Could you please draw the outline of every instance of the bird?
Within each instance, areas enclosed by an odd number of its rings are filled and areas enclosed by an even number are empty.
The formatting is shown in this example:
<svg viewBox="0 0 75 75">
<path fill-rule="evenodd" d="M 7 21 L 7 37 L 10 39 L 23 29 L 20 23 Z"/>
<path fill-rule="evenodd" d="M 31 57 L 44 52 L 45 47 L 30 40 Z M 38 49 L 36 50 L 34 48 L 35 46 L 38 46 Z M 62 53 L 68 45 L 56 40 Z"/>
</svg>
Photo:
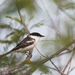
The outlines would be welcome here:
<svg viewBox="0 0 75 75">
<path fill-rule="evenodd" d="M 13 48 L 13 49 L 6 53 L 2 55 L 0 55 L 0 57 L 2 57 L 10 53 L 19 52 L 23 53 L 32 49 L 36 46 L 38 42 L 41 37 L 45 37 L 46 36 L 39 34 L 41 33 L 35 32 L 31 33 L 29 34 L 31 35 L 26 35 L 28 36 L 21 41 L 21 42 L 16 45 L 17 46 Z"/>
</svg>

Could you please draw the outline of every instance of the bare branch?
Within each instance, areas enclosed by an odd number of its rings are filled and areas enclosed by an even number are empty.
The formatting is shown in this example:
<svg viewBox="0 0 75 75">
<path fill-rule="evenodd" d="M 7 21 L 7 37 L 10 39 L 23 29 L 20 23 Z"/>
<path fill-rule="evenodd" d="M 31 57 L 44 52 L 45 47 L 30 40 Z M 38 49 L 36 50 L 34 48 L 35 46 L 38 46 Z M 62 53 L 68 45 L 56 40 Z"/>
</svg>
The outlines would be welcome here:
<svg viewBox="0 0 75 75">
<path fill-rule="evenodd" d="M 59 72 L 64 75 L 65 75 L 64 72 L 63 72 L 60 70 L 58 68 L 52 61 L 53 60 L 50 60 L 51 62 L 57 70 Z"/>
<path fill-rule="evenodd" d="M 19 68 L 25 64 L 25 61 L 15 67 L 10 68 L 5 71 L 4 70 L 4 74 L 8 74 L 7 73 L 9 74 L 10 72 L 15 70 Z"/>
<path fill-rule="evenodd" d="M 57 71 L 57 69 L 47 66 L 45 66 L 53 70 Z"/>
<path fill-rule="evenodd" d="M 64 41 L 63 37 L 60 33 L 58 29 L 56 28 L 55 24 L 47 10 L 43 2 L 43 0 L 41 0 L 42 3 L 44 8 L 47 13 L 52 24 L 52 28 L 56 31 L 57 35 Z"/>
<path fill-rule="evenodd" d="M 75 18 L 74 18 L 62 8 L 61 5 L 56 4 L 60 10 L 70 18 L 73 20 L 75 20 Z"/>
<path fill-rule="evenodd" d="M 61 53 L 58 55 L 56 56 L 58 57 L 65 54 L 70 53 L 75 49 L 74 47 L 72 50 L 68 50 L 67 52 Z"/>
<path fill-rule="evenodd" d="M 72 59 L 74 55 L 74 50 L 71 57 L 69 64 L 70 63 L 67 74 L 68 75 L 70 70 L 71 64 Z"/>
<path fill-rule="evenodd" d="M 35 68 L 32 72 L 32 73 L 39 67 L 41 67 L 39 66 L 50 60 L 56 56 L 63 51 L 68 49 L 68 47 L 69 47 L 73 44 L 75 43 L 75 40 L 72 41 L 62 48 L 53 54 L 49 57 L 46 57 L 48 58 L 41 60 L 39 63 L 38 61 Z M 26 73 L 26 74 L 30 74 L 31 70 L 30 68 Z M 37 67 L 37 65 L 38 65 L 38 66 Z"/>
<path fill-rule="evenodd" d="M 30 33 L 27 27 L 22 18 L 19 7 L 17 1 L 18 0 L 16 0 L 16 4 L 18 11 L 20 18 L 25 28 L 29 35 L 30 35 Z"/>
<path fill-rule="evenodd" d="M 9 74 L 12 75 L 13 75 L 18 73 L 26 69 L 27 68 L 29 67 L 24 67 L 26 68 L 20 69 L 12 73 Z"/>
<path fill-rule="evenodd" d="M 32 56 L 33 48 L 29 53 L 25 60 L 25 61 L 18 65 L 14 67 L 10 68 L 5 71 L 3 71 L 3 75 L 4 74 L 10 73 L 10 72 L 15 70 L 23 66 L 24 64 L 25 66 L 25 62 L 29 61 Z"/>
<path fill-rule="evenodd" d="M 75 67 L 73 67 L 69 72 L 69 73 L 75 69 Z"/>
<path fill-rule="evenodd" d="M 35 47 L 37 51 L 38 51 L 40 55 L 46 58 L 46 56 L 45 56 L 40 52 L 36 46 Z"/>
<path fill-rule="evenodd" d="M 54 41 L 55 42 L 60 40 L 41 40 L 38 42 L 47 41 L 47 42 L 50 41 Z"/>
<path fill-rule="evenodd" d="M 60 72 L 62 74 L 65 75 L 61 70 L 58 69 L 57 66 L 50 60 L 52 64 L 55 66 L 56 69 L 50 67 L 52 69 L 57 71 Z M 42 55 L 43 57 L 47 58 L 48 56 L 47 57 L 40 53 L 39 50 L 37 49 L 37 47 L 35 47 L 41 56 Z M 57 70 L 56 70 L 57 69 Z"/>
<path fill-rule="evenodd" d="M 63 70 L 64 73 L 65 71 L 72 59 L 74 54 L 74 52 L 73 52 L 71 57 L 70 58 L 68 62 Z M 75 49 L 75 48 L 74 47 L 74 49 Z M 69 72 L 68 71 L 68 73 L 69 73 Z"/>
<path fill-rule="evenodd" d="M 4 74 L 6 74 L 14 70 L 19 68 L 24 65 L 26 61 L 29 61 L 32 56 L 33 48 L 30 52 L 29 50 L 29 55 L 27 57 L 25 61 L 15 67 L 7 69 L 5 72 L 4 70 Z M 17 9 L 18 7 L 18 12 L 20 16 L 20 18 L 25 28 L 28 33 L 29 35 L 30 33 L 27 27 L 26 26 L 26 25 L 23 20 L 21 14 L 17 3 L 16 2 Z"/>
</svg>

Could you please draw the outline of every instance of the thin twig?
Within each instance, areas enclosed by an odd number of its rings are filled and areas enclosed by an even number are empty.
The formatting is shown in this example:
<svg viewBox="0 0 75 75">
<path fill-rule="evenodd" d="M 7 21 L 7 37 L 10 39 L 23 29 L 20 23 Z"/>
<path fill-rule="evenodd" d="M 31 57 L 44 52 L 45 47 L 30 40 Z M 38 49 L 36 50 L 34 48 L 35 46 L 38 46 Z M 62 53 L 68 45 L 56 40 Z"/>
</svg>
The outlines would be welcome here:
<svg viewBox="0 0 75 75">
<path fill-rule="evenodd" d="M 48 66 L 45 67 L 47 67 L 58 72 L 60 72 L 56 69 Z M 63 73 L 61 70 L 60 73 Z M 64 73 L 63 75 L 65 75 Z"/>
<path fill-rule="evenodd" d="M 19 68 L 25 64 L 25 61 L 15 67 L 10 68 L 5 71 L 4 70 L 4 74 L 6 74 L 10 72 Z"/>
<path fill-rule="evenodd" d="M 50 60 L 51 62 L 57 70 L 59 72 L 64 75 L 65 75 L 64 72 L 63 72 L 60 70 L 58 68 L 52 61 L 53 60 Z"/>
<path fill-rule="evenodd" d="M 71 64 L 72 59 L 74 54 L 74 51 L 73 51 L 70 62 L 68 63 L 70 63 L 67 74 L 68 75 L 70 70 Z"/>
<path fill-rule="evenodd" d="M 57 69 L 47 66 L 45 67 L 47 67 L 58 72 Z"/>
<path fill-rule="evenodd" d="M 75 43 L 75 40 L 72 41 L 62 48 L 53 54 L 49 57 L 47 58 L 42 60 L 35 65 L 40 65 L 36 67 L 32 72 L 32 73 L 41 65 L 50 60 L 56 56 L 60 53 L 65 50 L 73 44 Z M 26 72 L 30 72 L 32 70 L 30 69 Z"/>
<path fill-rule="evenodd" d="M 41 0 L 42 4 L 43 4 L 44 8 L 47 13 L 52 24 L 53 29 L 54 29 L 59 37 L 64 41 L 65 40 L 61 37 L 63 37 L 60 33 L 58 29 L 56 28 L 55 24 L 52 19 L 45 6 L 43 2 L 43 0 Z M 60 35 L 61 35 L 61 36 L 60 37 Z"/>
<path fill-rule="evenodd" d="M 50 41 L 54 41 L 55 42 L 59 40 L 41 40 L 38 42 L 47 41 L 47 42 Z"/>
<path fill-rule="evenodd" d="M 58 72 L 62 73 L 61 74 L 65 75 L 62 71 L 58 69 L 56 65 L 50 60 L 53 65 L 54 65 Z M 47 57 L 40 53 L 38 49 L 36 48 L 38 47 L 35 47 L 39 53 L 41 55 L 46 58 L 48 57 L 47 55 Z"/>
<path fill-rule="evenodd" d="M 62 53 L 56 56 L 58 57 L 65 54 L 71 53 L 74 49 L 70 50 L 67 50 L 69 51 Z"/>
<path fill-rule="evenodd" d="M 70 73 L 73 69 L 74 71 L 75 67 L 73 67 L 69 72 Z"/>
<path fill-rule="evenodd" d="M 28 69 L 28 66 L 22 69 L 20 69 L 12 73 L 9 74 L 12 75 L 13 75 L 18 73 L 26 69 L 27 67 Z"/>
<path fill-rule="evenodd" d="M 30 52 L 29 50 L 29 54 L 25 60 L 25 61 L 15 67 L 10 68 L 5 71 L 4 70 L 4 74 L 6 74 L 10 72 L 19 68 L 25 64 L 25 62 L 29 61 L 32 56 L 33 48 Z M 20 12 L 19 7 L 17 3 L 17 0 L 16 0 L 16 4 L 20 18 L 25 28 L 29 35 L 30 33 L 26 25 L 23 20 Z"/>
<path fill-rule="evenodd" d="M 35 47 L 37 51 L 38 51 L 40 55 L 46 58 L 46 56 L 45 56 L 40 52 L 36 46 Z"/>
<path fill-rule="evenodd" d="M 74 18 L 62 8 L 60 4 L 55 2 L 56 1 L 54 1 L 58 8 L 65 14 L 70 18 L 73 20 L 75 20 L 75 18 Z"/>
<path fill-rule="evenodd" d="M 25 65 L 25 62 L 29 61 L 32 56 L 33 48 L 30 52 L 29 50 L 29 53 L 25 60 L 25 61 L 18 65 L 14 67 L 10 68 L 5 71 L 4 70 L 4 74 L 6 74 L 10 72 L 19 68 L 24 65 Z"/>
<path fill-rule="evenodd" d="M 69 64 L 72 59 L 72 58 L 74 54 L 74 51 L 73 53 L 66 65 L 64 69 L 63 70 L 64 73 Z"/>
<path fill-rule="evenodd" d="M 27 27 L 22 18 L 19 7 L 17 1 L 18 0 L 16 0 L 16 4 L 18 11 L 20 18 L 25 28 L 29 35 L 30 35 L 30 33 Z"/>
<path fill-rule="evenodd" d="M 74 18 L 62 8 L 61 5 L 56 4 L 60 10 L 70 18 L 73 20 L 75 20 L 75 18 Z"/>
</svg>

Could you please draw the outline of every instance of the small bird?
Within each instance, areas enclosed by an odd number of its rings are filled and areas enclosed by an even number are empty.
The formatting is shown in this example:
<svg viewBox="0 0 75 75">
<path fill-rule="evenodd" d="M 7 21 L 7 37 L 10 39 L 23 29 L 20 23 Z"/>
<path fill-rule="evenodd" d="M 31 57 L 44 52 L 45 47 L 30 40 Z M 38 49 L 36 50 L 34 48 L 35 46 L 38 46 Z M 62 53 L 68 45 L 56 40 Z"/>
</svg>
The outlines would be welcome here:
<svg viewBox="0 0 75 75">
<path fill-rule="evenodd" d="M 2 57 L 10 53 L 17 52 L 22 52 L 20 53 L 28 51 L 32 49 L 36 46 L 38 42 L 41 37 L 45 37 L 44 36 L 36 32 L 34 32 L 32 33 L 25 38 L 15 47 L 10 51 L 2 55 L 0 55 L 0 57 Z"/>
</svg>

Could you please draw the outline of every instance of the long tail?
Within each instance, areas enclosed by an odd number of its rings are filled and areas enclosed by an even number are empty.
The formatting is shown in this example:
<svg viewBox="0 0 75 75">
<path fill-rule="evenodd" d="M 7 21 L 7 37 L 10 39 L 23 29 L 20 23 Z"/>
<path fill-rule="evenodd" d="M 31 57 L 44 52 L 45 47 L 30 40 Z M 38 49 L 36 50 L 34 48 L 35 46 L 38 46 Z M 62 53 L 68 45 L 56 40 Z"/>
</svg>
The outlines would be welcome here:
<svg viewBox="0 0 75 75">
<path fill-rule="evenodd" d="M 12 50 L 4 54 L 0 55 L 0 58 L 10 53 L 12 53 Z"/>
</svg>

